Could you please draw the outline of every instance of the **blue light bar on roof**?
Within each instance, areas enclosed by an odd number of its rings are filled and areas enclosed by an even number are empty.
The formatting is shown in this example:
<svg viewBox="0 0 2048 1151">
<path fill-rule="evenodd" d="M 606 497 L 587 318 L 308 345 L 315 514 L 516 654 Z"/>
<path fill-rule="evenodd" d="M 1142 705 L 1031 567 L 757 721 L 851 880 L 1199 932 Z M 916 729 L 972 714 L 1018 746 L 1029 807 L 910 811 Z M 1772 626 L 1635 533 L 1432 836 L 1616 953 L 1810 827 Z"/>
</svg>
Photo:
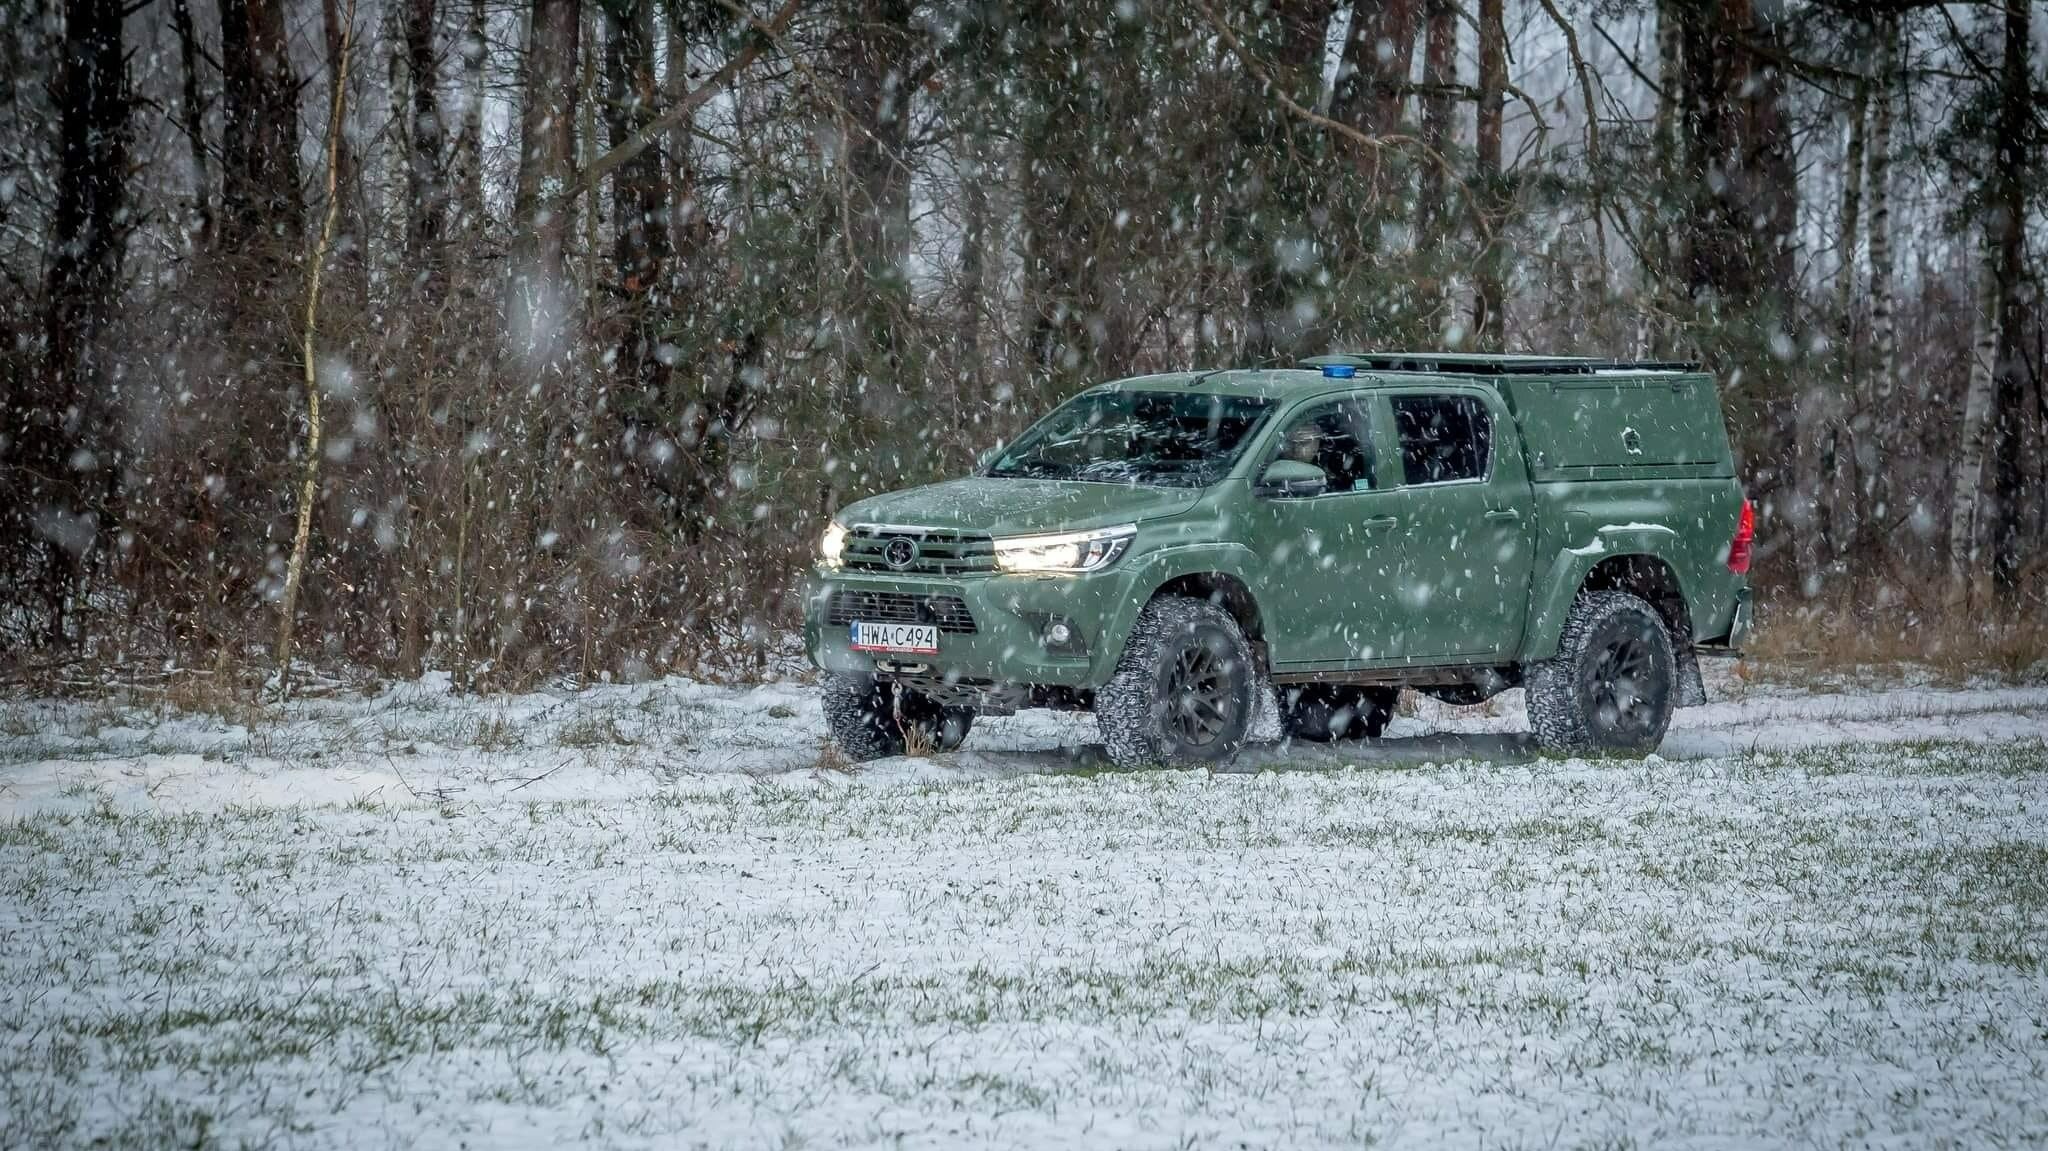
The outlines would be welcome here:
<svg viewBox="0 0 2048 1151">
<path fill-rule="evenodd" d="M 1338 379 L 1349 379 L 1356 376 L 1356 365 L 1328 363 L 1321 366 L 1322 375 L 1327 378 Z"/>
</svg>

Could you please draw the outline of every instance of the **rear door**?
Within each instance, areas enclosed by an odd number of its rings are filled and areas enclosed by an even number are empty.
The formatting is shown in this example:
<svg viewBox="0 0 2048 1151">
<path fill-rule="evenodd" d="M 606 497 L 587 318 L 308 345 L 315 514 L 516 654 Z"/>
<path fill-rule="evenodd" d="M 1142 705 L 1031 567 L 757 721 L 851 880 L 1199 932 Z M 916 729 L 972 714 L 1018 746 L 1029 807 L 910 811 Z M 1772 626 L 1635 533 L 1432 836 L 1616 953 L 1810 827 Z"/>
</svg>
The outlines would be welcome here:
<svg viewBox="0 0 2048 1151">
<path fill-rule="evenodd" d="M 1484 388 L 1449 387 L 1385 392 L 1385 420 L 1397 445 L 1399 486 L 1394 512 L 1400 522 L 1390 609 L 1400 621 L 1394 630 L 1399 656 L 1414 662 L 1509 656 L 1519 648 L 1531 576 L 1533 526 L 1528 477 L 1513 438 L 1513 425 L 1499 398 Z"/>
<path fill-rule="evenodd" d="M 1247 543 L 1266 560 L 1266 574 L 1259 591 L 1271 661 L 1278 667 L 1351 663 L 1387 658 L 1385 635 L 1390 627 L 1388 592 L 1393 561 L 1385 549 L 1397 521 L 1391 505 L 1397 494 L 1382 488 L 1388 465 L 1377 460 L 1368 400 L 1356 395 L 1316 401 L 1289 415 L 1269 442 L 1253 473 L 1255 491 L 1248 510 Z M 1257 478 L 1282 455 L 1323 469 L 1328 486 L 1320 495 L 1290 496 L 1258 490 Z"/>
</svg>

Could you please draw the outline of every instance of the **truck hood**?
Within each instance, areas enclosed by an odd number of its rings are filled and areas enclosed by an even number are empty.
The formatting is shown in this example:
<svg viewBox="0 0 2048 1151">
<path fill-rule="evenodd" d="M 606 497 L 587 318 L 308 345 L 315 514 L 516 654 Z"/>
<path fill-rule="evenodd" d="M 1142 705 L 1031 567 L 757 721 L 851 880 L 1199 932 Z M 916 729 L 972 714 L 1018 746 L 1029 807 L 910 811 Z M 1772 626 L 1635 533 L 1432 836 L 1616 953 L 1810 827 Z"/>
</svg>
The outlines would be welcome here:
<svg viewBox="0 0 2048 1151">
<path fill-rule="evenodd" d="M 1079 482 L 1004 478 L 972 477 L 872 497 L 848 506 L 835 518 L 849 526 L 866 523 L 1010 535 L 1092 529 L 1180 514 L 1196 505 L 1202 490 Z"/>
</svg>

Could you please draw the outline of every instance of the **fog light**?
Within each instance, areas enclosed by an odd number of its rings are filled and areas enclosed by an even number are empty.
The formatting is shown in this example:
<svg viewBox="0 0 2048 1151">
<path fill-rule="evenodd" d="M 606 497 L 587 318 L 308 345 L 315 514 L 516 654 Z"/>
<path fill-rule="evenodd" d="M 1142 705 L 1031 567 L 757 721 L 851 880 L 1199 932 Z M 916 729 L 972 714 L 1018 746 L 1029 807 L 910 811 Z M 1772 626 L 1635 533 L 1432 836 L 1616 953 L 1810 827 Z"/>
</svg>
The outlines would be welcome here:
<svg viewBox="0 0 2048 1151">
<path fill-rule="evenodd" d="M 1071 629 L 1066 622 L 1053 622 L 1046 631 L 1046 639 L 1053 645 L 1064 645 L 1069 642 L 1072 637 Z"/>
</svg>

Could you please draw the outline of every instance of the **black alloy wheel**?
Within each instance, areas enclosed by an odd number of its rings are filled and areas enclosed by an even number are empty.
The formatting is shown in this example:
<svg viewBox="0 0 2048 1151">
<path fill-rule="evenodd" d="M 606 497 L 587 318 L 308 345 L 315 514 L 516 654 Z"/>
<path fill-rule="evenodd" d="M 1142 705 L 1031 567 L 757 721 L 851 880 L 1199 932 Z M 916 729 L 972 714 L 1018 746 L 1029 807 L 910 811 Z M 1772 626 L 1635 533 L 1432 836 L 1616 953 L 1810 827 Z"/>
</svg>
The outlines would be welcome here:
<svg viewBox="0 0 2048 1151">
<path fill-rule="evenodd" d="M 1657 750 L 1667 732 L 1676 702 L 1675 640 L 1664 618 L 1645 599 L 1621 590 L 1585 591 L 1576 599 L 1564 624 L 1556 656 L 1525 666 L 1525 682 L 1530 725 L 1540 746 L 1551 754 L 1645 756 Z"/>
<path fill-rule="evenodd" d="M 1661 736 L 1662 718 L 1667 714 L 1671 678 L 1667 668 L 1660 668 L 1651 644 L 1634 625 L 1640 622 L 1627 616 L 1611 620 L 1595 638 L 1589 659 L 1582 663 L 1579 688 L 1586 701 L 1586 712 L 1603 744 L 1632 748 Z"/>
<path fill-rule="evenodd" d="M 1214 602 L 1164 594 L 1147 603 L 1131 631 L 1112 679 L 1095 693 L 1094 708 L 1097 724 L 1112 762 L 1124 767 L 1204 765 L 1226 761 L 1243 746 L 1253 717 L 1258 676 L 1250 646 L 1235 618 Z"/>
<path fill-rule="evenodd" d="M 1159 693 L 1164 733 L 1181 747 L 1193 751 L 1211 746 L 1236 723 L 1236 703 L 1224 657 L 1220 657 L 1211 641 L 1217 637 L 1197 633 L 1190 636 L 1163 673 Z"/>
</svg>

